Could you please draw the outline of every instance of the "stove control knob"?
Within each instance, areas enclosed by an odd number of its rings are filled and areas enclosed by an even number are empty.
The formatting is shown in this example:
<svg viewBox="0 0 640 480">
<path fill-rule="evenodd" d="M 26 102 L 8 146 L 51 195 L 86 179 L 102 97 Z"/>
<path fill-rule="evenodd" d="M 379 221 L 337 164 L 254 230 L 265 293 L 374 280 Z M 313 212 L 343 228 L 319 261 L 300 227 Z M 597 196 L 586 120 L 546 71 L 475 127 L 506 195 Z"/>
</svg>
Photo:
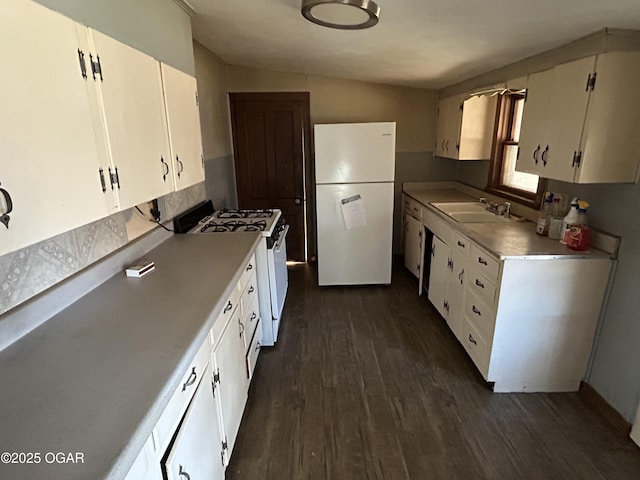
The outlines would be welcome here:
<svg viewBox="0 0 640 480">
<path fill-rule="evenodd" d="M 300 205 L 301 203 L 301 199 L 298 198 L 294 200 L 295 205 Z"/>
</svg>

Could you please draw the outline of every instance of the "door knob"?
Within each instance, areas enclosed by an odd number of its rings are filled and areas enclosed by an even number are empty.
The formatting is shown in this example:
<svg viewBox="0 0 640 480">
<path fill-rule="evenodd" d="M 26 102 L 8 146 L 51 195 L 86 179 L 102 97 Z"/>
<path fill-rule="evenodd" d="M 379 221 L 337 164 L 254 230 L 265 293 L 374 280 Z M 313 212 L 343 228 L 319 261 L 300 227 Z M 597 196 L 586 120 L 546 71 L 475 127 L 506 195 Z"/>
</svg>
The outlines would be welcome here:
<svg viewBox="0 0 640 480">
<path fill-rule="evenodd" d="M 294 200 L 294 202 L 296 205 L 300 205 L 301 203 L 301 199 L 298 198 Z"/>
</svg>

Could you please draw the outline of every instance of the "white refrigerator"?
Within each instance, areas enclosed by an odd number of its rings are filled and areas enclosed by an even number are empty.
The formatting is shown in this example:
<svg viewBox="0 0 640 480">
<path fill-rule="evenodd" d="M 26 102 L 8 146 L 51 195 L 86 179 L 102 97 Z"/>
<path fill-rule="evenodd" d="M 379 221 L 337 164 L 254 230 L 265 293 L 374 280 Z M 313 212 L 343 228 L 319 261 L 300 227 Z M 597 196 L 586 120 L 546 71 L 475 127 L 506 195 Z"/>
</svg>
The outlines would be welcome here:
<svg viewBox="0 0 640 480">
<path fill-rule="evenodd" d="M 378 123 L 322 124 L 314 126 L 316 197 L 318 282 L 320 286 L 341 285 L 390 284 L 391 280 L 396 126 L 395 122 L 380 122 Z"/>
</svg>

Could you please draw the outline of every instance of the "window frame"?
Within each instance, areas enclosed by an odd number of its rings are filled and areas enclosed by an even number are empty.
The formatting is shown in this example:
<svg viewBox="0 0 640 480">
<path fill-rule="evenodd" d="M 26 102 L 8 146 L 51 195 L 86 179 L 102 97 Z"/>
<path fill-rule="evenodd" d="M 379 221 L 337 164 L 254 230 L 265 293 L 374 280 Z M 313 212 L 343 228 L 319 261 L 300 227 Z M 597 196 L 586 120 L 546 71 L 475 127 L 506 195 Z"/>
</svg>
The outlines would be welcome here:
<svg viewBox="0 0 640 480">
<path fill-rule="evenodd" d="M 526 95 L 517 93 L 500 94 L 496 111 L 496 118 L 490 162 L 486 191 L 535 209 L 540 207 L 546 188 L 547 182 L 546 178 L 539 177 L 537 192 L 530 192 L 512 187 L 502 183 L 503 154 L 505 145 L 516 145 L 520 142 L 511 141 L 511 133 L 513 126 L 513 113 L 515 106 L 514 98 L 524 98 L 526 103 Z"/>
</svg>

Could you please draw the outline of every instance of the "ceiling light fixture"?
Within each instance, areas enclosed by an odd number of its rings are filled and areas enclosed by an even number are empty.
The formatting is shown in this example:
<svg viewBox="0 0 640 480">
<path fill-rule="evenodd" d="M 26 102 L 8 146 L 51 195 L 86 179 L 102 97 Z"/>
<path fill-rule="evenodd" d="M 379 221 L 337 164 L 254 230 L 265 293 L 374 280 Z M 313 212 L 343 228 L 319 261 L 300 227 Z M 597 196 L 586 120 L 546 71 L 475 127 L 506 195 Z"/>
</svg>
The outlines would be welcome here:
<svg viewBox="0 0 640 480">
<path fill-rule="evenodd" d="M 373 0 L 302 0 L 301 13 L 308 20 L 319 25 L 331 28 L 347 30 L 356 30 L 369 28 L 377 24 L 379 20 L 380 8 Z"/>
</svg>

